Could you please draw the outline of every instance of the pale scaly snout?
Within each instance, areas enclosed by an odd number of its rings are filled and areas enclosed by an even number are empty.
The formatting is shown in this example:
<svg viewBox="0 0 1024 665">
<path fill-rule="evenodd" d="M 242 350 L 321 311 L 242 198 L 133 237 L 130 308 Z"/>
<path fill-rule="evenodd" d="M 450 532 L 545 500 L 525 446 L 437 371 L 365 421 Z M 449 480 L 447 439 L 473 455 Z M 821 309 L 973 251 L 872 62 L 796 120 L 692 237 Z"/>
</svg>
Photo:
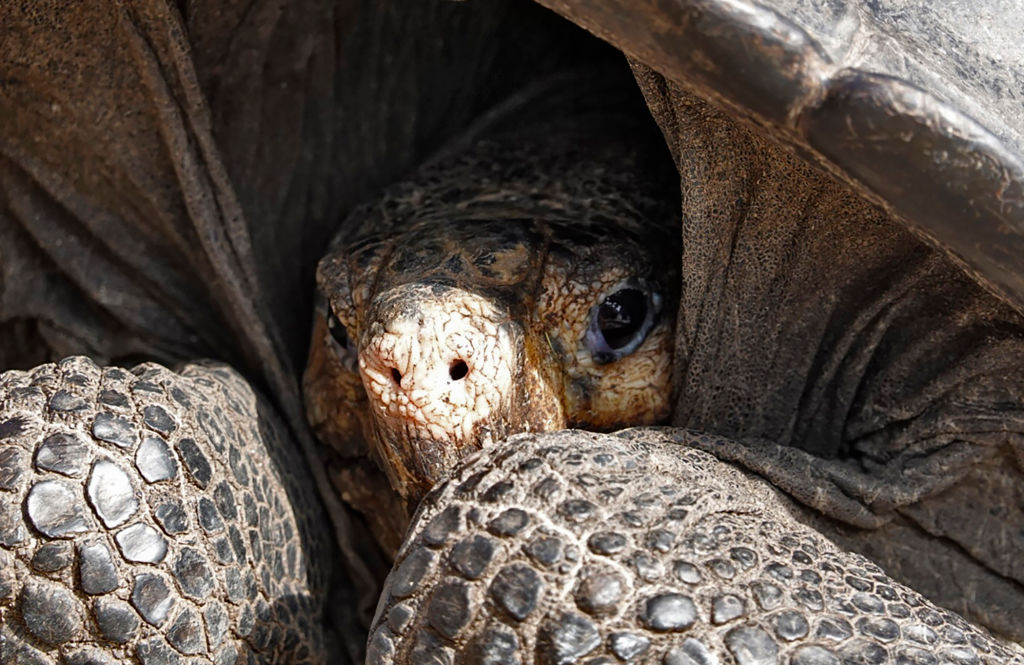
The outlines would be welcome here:
<svg viewBox="0 0 1024 665">
<path fill-rule="evenodd" d="M 359 367 L 377 429 L 377 444 L 393 486 L 402 487 L 411 481 L 419 489 L 426 489 L 461 457 L 460 450 L 467 447 L 476 448 L 504 430 L 503 422 L 513 398 L 514 365 L 519 359 L 508 316 L 484 297 L 453 287 L 419 284 L 398 286 L 379 297 L 372 308 L 372 323 L 362 340 L 359 355 Z"/>
</svg>

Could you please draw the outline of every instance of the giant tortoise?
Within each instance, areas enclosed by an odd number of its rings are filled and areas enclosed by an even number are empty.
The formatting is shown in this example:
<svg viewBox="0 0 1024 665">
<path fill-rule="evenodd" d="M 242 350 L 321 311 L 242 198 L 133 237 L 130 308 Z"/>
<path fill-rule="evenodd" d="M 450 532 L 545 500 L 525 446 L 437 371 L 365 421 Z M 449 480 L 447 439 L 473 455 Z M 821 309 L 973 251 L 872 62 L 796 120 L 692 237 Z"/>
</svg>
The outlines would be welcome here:
<svg viewBox="0 0 1024 665">
<path fill-rule="evenodd" d="M 787 1 L 771 9 L 745 1 L 544 3 L 627 54 L 622 56 L 545 11 L 517 3 L 437 3 L 408 8 L 294 0 L 250 3 L 9 4 L 0 9 L 0 183 L 0 361 L 13 369 L 0 376 L 0 663 L 361 662 L 382 663 L 729 663 L 1024 662 L 1021 404 L 1024 285 L 1018 251 L 1022 218 L 1021 71 L 1011 6 Z M 303 409 L 297 385 L 312 320 Z"/>
</svg>

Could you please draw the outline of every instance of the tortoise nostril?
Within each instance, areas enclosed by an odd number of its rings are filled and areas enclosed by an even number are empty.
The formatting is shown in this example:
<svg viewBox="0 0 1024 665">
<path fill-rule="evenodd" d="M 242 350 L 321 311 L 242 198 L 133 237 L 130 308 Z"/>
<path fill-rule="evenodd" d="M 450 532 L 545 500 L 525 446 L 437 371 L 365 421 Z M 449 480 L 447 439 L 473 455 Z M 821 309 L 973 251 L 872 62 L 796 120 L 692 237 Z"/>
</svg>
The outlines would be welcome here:
<svg viewBox="0 0 1024 665">
<path fill-rule="evenodd" d="M 391 368 L 391 375 L 393 380 L 395 384 L 400 386 L 402 375 L 396 368 Z"/>
<path fill-rule="evenodd" d="M 454 381 L 462 380 L 468 373 L 468 366 L 465 361 L 461 359 L 456 359 L 451 365 L 449 371 L 450 378 Z"/>
</svg>

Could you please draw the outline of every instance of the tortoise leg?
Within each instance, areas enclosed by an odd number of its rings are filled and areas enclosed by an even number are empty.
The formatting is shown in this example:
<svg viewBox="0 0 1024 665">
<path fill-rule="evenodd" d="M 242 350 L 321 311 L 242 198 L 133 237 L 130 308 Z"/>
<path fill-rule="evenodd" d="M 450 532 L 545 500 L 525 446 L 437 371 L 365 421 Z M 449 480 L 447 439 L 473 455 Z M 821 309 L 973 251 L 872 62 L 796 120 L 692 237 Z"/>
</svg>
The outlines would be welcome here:
<svg viewBox="0 0 1024 665">
<path fill-rule="evenodd" d="M 224 365 L 191 364 L 176 373 L 151 363 L 130 370 L 99 366 L 80 356 L 26 370 L 0 374 L 0 663 L 137 663 L 145 664 L 265 662 L 321 663 L 325 660 L 324 610 L 332 552 L 321 528 L 325 521 L 302 464 L 282 423 L 239 375 Z"/>
<path fill-rule="evenodd" d="M 568 431 L 515 437 L 507 445 L 483 451 L 425 499 L 385 586 L 370 638 L 368 663 L 604 663 L 637 662 L 673 665 L 729 662 L 816 664 L 905 662 L 924 663 L 1024 663 L 1024 650 L 994 637 L 893 580 L 863 556 L 841 550 L 807 525 L 809 513 L 763 480 L 721 462 L 705 452 L 676 443 L 657 430 L 632 430 L 621 436 Z"/>
</svg>

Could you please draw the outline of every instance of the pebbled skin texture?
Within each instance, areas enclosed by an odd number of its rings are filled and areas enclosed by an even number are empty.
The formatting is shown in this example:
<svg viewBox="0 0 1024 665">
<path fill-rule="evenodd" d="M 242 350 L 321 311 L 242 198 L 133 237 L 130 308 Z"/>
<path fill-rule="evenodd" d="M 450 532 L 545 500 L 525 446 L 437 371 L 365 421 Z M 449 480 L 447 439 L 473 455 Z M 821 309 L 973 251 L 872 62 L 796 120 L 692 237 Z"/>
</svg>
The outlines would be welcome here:
<svg viewBox="0 0 1024 665">
<path fill-rule="evenodd" d="M 1024 558 L 1024 504 L 1021 500 L 1024 442 L 1024 319 L 1009 303 L 989 293 L 958 266 L 955 257 L 921 242 L 892 216 L 764 136 L 638 64 L 636 75 L 674 153 L 683 184 L 683 266 L 675 366 L 673 425 L 717 434 L 729 441 L 710 451 L 721 459 L 740 464 L 829 518 L 824 528 L 845 547 L 860 551 L 910 587 L 1003 635 L 1024 643 Z"/>
<path fill-rule="evenodd" d="M 220 364 L 191 364 L 176 373 L 152 363 L 132 369 L 102 368 L 79 356 L 57 363 L 0 374 L 0 663 L 140 663 L 144 665 L 325 662 L 324 611 L 332 551 L 323 525 L 326 521 L 295 448 L 281 422 L 236 372 Z"/>
<path fill-rule="evenodd" d="M 791 663 L 795 665 L 854 663 L 1024 663 L 1024 648 L 1000 641 L 892 579 L 863 556 L 842 551 L 803 522 L 816 519 L 767 483 L 682 443 L 714 447 L 718 437 L 677 431 L 671 440 L 656 430 L 625 430 L 616 436 L 574 431 L 513 436 L 505 447 L 485 450 L 467 460 L 423 501 L 382 594 L 369 643 L 367 665 L 391 663 L 646 663 L 664 665 L 700 663 Z"/>
<path fill-rule="evenodd" d="M 316 316 L 304 383 L 306 410 L 339 493 L 377 525 L 377 537 L 392 553 L 406 525 L 401 503 L 411 506 L 465 454 L 520 431 L 547 431 L 573 426 L 601 429 L 665 421 L 669 415 L 677 252 L 676 176 L 652 124 L 645 123 L 636 90 L 578 77 L 551 80 L 530 97 L 541 108 L 508 112 L 350 216 L 320 263 L 317 284 L 325 302 Z M 606 297 L 627 286 L 642 284 L 652 292 L 653 325 L 637 349 L 614 362 L 600 362 L 585 343 L 593 312 Z M 326 322 L 330 313 L 345 332 L 341 343 Z M 401 501 L 392 497 L 375 466 L 380 465 Z M 467 370 L 461 377 L 450 372 L 460 361 Z M 380 511 L 383 500 L 396 510 Z"/>
<path fill-rule="evenodd" d="M 252 38 L 222 39 L 201 20 L 205 13 L 193 11 L 203 3 L 154 3 L 150 11 L 84 13 L 53 11 L 43 3 L 19 3 L 30 8 L 25 15 L 23 37 L 10 42 L 12 51 L 41 56 L 30 72 L 14 70 L 15 75 L 3 77 L 5 85 L 4 105 L 13 119 L 12 130 L 4 135 L 5 159 L 11 160 L 10 169 L 5 164 L 5 208 L 17 221 L 12 240 L 21 251 L 9 252 L 4 264 L 6 305 L 27 306 L 18 314 L 50 322 L 43 329 L 62 338 L 63 347 L 86 348 L 109 354 L 158 352 L 170 356 L 191 355 L 199 343 L 191 333 L 199 330 L 204 340 L 202 347 L 229 353 L 240 346 L 253 377 L 262 367 L 282 394 L 290 391 L 283 348 L 263 328 L 276 319 L 296 327 L 293 316 L 270 316 L 261 308 L 247 307 L 265 298 L 285 305 L 269 307 L 266 312 L 292 312 L 295 304 L 286 283 L 299 283 L 301 271 L 281 270 L 299 255 L 309 255 L 304 233 L 264 232 L 267 220 L 275 223 L 271 228 L 292 228 L 286 221 L 307 220 L 303 206 L 285 205 L 285 201 L 301 200 L 316 211 L 315 220 L 321 236 L 332 221 L 331 210 L 337 210 L 337 200 L 322 209 L 322 195 L 283 195 L 296 182 L 317 191 L 317 177 L 292 178 L 290 174 L 310 171 L 283 167 L 299 141 L 292 140 L 299 129 L 327 154 L 340 155 L 362 177 L 367 171 L 361 167 L 376 160 L 353 161 L 352 151 L 333 149 L 337 143 L 323 140 L 323 131 L 306 131 L 311 116 L 334 119 L 333 113 L 294 113 L 290 131 L 276 132 L 284 149 L 267 149 L 268 142 L 252 140 L 252 133 L 272 124 L 280 130 L 285 125 L 258 121 L 268 104 L 233 104 L 239 97 L 250 101 L 261 86 L 247 83 L 256 77 L 232 72 L 239 69 L 268 73 L 267 81 L 280 106 L 290 111 L 303 108 L 291 94 L 298 86 L 278 85 L 278 67 L 264 67 L 267 59 L 281 64 L 285 72 L 303 58 L 248 57 L 270 49 L 254 48 Z M 877 199 L 884 198 L 916 224 L 933 215 L 948 227 L 951 214 L 955 231 L 965 219 L 977 218 L 978 209 L 989 208 L 993 213 L 982 218 L 1002 220 L 1010 204 L 1019 210 L 1019 167 L 1005 169 L 996 160 L 994 168 L 977 169 L 993 153 L 985 150 L 958 150 L 959 159 L 929 159 L 934 154 L 941 154 L 948 142 L 930 142 L 931 133 L 951 132 L 962 135 L 963 125 L 957 121 L 941 125 L 934 118 L 943 110 L 920 102 L 927 97 L 912 93 L 908 101 L 929 111 L 923 125 L 889 123 L 877 134 L 879 112 L 886 121 L 886 101 L 904 102 L 908 97 L 894 81 L 879 77 L 844 74 L 829 87 L 826 103 L 810 116 L 783 108 L 786 122 L 804 121 L 800 129 L 809 130 L 810 144 L 834 158 L 838 168 L 848 170 L 867 182 Z M 919 484 L 907 493 L 915 499 L 922 488 L 935 488 L 934 479 L 949 480 L 945 472 L 971 473 L 969 479 L 938 498 L 952 510 L 902 511 L 925 530 L 915 532 L 915 547 L 904 547 L 903 532 L 887 531 L 881 539 L 901 555 L 907 572 L 942 578 L 932 572 L 946 572 L 949 560 L 933 554 L 946 549 L 971 558 L 996 557 L 999 568 L 1018 567 L 1017 547 L 1006 545 L 1005 535 L 1021 531 L 1012 527 L 1020 516 L 999 514 L 1007 506 L 1019 506 L 1018 498 L 1020 457 L 1011 458 L 1014 449 L 990 457 L 988 453 L 1004 443 L 999 431 L 987 441 L 975 440 L 968 450 L 984 463 L 969 468 L 955 455 L 947 456 L 946 463 L 929 466 L 930 483 Z M 723 84 L 745 92 L 751 99 L 770 100 L 779 96 L 760 94 L 760 87 L 745 85 L 752 79 L 723 75 L 722 69 L 707 68 L 700 49 L 694 48 L 696 40 L 679 39 L 679 33 L 662 33 L 662 42 L 679 52 L 697 55 L 694 61 Z M 982 244 L 978 225 L 963 223 L 969 229 L 952 246 L 963 252 L 966 248 L 992 246 L 1011 256 L 1020 256 L 1007 250 L 1010 237 L 1000 225 Z M 279 39 L 280 32 L 262 27 L 281 16 L 274 12 L 254 13 L 246 29 L 289 48 L 308 49 L 309 40 Z M 1000 583 L 997 570 L 995 584 L 988 583 L 956 596 L 988 599 L 996 592 L 1020 590 L 1020 567 L 1014 568 L 1016 583 Z M 746 49 L 748 41 L 730 39 L 727 32 L 715 37 L 745 56 L 770 54 L 770 49 L 787 58 L 790 51 L 776 48 L 770 39 L 761 43 L 769 48 Z M 306 87 L 309 98 L 334 99 L 329 93 L 332 68 L 319 58 L 305 58 L 313 71 L 326 72 L 328 82 Z M 149 256 L 167 256 L 168 242 L 186 260 L 178 262 L 184 269 L 156 271 L 162 277 L 146 279 L 153 274 Z M 803 464 L 791 466 L 767 463 L 763 457 L 753 465 L 799 478 L 803 472 L 824 468 L 803 456 Z M 400 159 L 391 159 L 394 143 L 386 138 L 374 141 L 389 169 L 400 170 L 413 161 L 410 151 L 404 151 Z M 44 576 L 68 557 L 57 546 L 32 559 Z M 381 97 L 400 107 L 411 105 L 408 94 L 393 96 L 393 85 L 381 85 L 372 73 L 367 87 L 382 91 Z M 771 82 L 773 66 L 735 68 L 746 63 L 737 59 L 725 71 L 739 71 L 757 80 Z M 324 16 L 296 4 L 288 15 L 328 26 L 347 25 L 346 20 L 319 20 Z M 366 52 L 359 40 L 326 38 L 316 52 L 339 53 L 334 44 L 344 44 L 360 55 Z M 448 71 L 442 66 L 424 65 L 417 48 L 402 48 L 401 58 L 416 60 L 421 67 L 396 67 L 398 71 Z M 231 231 L 228 243 L 196 250 L 196 234 L 205 238 L 221 229 Z M 993 272 L 991 262 L 979 262 L 990 281 L 994 274 L 1018 279 L 1015 261 L 997 265 Z M 255 265 L 266 282 L 288 275 L 274 295 L 261 296 Z M 217 130 L 211 133 L 202 94 L 196 95 L 198 79 L 212 101 Z M 31 602 L 20 604 L 18 611 L 38 619 L 45 604 L 38 593 Z M 137 236 L 124 230 L 157 232 L 163 242 L 147 242 L 145 251 L 138 251 Z M 420 29 L 411 31 L 436 43 L 438 52 L 448 53 L 447 42 L 432 39 L 432 31 L 414 20 L 409 23 Z M 125 329 L 137 332 L 142 325 L 147 335 L 158 333 L 157 343 L 125 340 Z M 414 121 L 390 123 L 399 133 L 407 127 L 429 127 L 432 123 L 413 112 Z M 649 44 L 650 24 L 619 17 L 620 26 L 637 28 Z M 148 182 L 141 197 L 126 193 L 119 187 L 125 183 Z M 102 500 L 115 502 L 107 519 L 116 524 L 126 506 L 116 503 L 117 495 Z M 422 98 L 428 101 L 438 88 L 431 84 L 417 85 L 415 81 L 402 87 L 427 92 Z M 149 224 L 152 209 L 166 211 L 174 218 L 154 226 Z M 372 118 L 379 106 L 360 100 L 351 106 Z M 346 114 L 345 130 L 359 136 L 364 126 Z M 861 499 L 877 496 L 872 482 L 857 487 Z M 61 281 L 59 287 L 25 278 L 29 269 L 32 274 Z M 260 177 L 259 168 L 270 163 L 277 186 Z M 96 467 L 97 477 L 117 479 L 117 472 L 104 465 Z M 240 122 L 224 109 L 241 108 L 253 122 Z M 227 176 L 212 135 L 218 138 L 227 154 Z M 253 254 L 248 247 L 249 235 L 241 227 L 248 225 L 260 249 Z M 936 185 L 957 189 L 957 196 L 936 196 Z M 314 159 L 317 173 L 330 171 L 329 159 Z M 232 11 L 250 11 L 241 6 L 216 18 L 230 26 Z M 1013 603 L 1003 603 L 1004 617 L 1015 619 Z M 110 326 L 103 312 L 112 312 L 122 326 Z M 821 95 L 798 95 L 800 101 L 816 103 Z M 84 34 L 69 35 L 64 25 L 84 28 Z M 908 188 L 900 176 L 915 175 L 916 185 Z M 293 248 L 301 245 L 303 252 L 282 251 L 282 240 Z M 252 159 L 257 151 L 284 159 Z M 471 89 L 461 77 L 454 77 L 457 89 Z M 974 145 L 977 137 L 968 135 L 953 137 Z M 776 458 L 790 462 L 792 449 L 787 449 Z M 922 192 L 924 197 L 902 198 L 905 191 Z M 959 215 L 963 200 L 974 217 Z M 829 76 L 843 71 L 832 63 L 827 63 Z M 827 504 L 837 494 L 827 493 L 816 496 Z M 44 486 L 50 497 L 59 496 L 58 487 Z M 728 2 L 721 6 L 743 10 L 744 3 Z M 929 235 L 946 243 L 951 236 L 933 232 Z M 971 547 L 949 542 L 964 535 Z M 19 651 L 18 659 L 32 660 L 32 652 Z M 363 67 L 364 58 L 356 58 L 362 69 L 375 74 L 375 67 Z M 973 181 L 965 176 L 974 171 L 986 176 Z M 864 129 L 869 129 L 871 141 L 859 141 Z M 235 199 L 234 186 L 241 189 L 241 207 Z M 33 258 L 29 261 L 10 261 L 10 255 Z M 889 491 L 881 507 L 888 507 L 894 494 Z M 963 526 L 979 526 L 978 533 L 964 532 Z M 982 501 L 989 512 L 979 511 L 973 501 Z M 459 114 L 448 114 L 448 123 L 458 123 Z M 24 62 L 20 56 L 9 60 L 19 68 Z M 476 64 L 478 59 L 456 57 L 452 59 Z M 60 95 L 62 104 L 51 104 L 54 92 Z M 978 267 L 977 257 L 966 256 L 965 261 Z M 732 442 L 743 449 L 735 455 L 742 458 L 747 444 Z M 66 66 L 65 56 L 84 67 Z M 453 103 L 462 110 L 471 108 L 471 103 Z M 748 15 L 758 21 L 763 13 L 748 11 Z M 193 164 L 181 171 L 181 157 Z M 161 292 L 161 297 L 149 298 L 151 288 Z M 693 273 L 684 276 L 685 283 L 694 284 Z M 1019 399 L 1001 400 L 1012 406 L 1021 403 Z M 726 399 L 716 402 L 734 412 Z M 815 488 L 804 485 L 798 488 L 806 494 Z M 758 411 L 786 415 L 782 409 Z M 123 109 L 125 113 L 106 113 L 109 108 Z M 775 394 L 754 386 L 754 393 Z M 193 72 L 190 59 L 198 60 L 198 69 Z M 763 351 L 763 337 L 758 335 L 759 352 Z M 996 175 L 996 186 L 990 186 L 990 174 Z M 378 31 L 363 30 L 377 40 Z M 995 429 L 1002 429 L 1005 421 L 995 421 Z M 351 188 L 336 188 L 350 197 Z M 992 475 L 999 472 L 999 483 L 992 483 Z M 870 94 L 856 95 L 857 89 L 866 89 Z M 58 21 L 46 21 L 49 15 L 61 17 Z M 761 22 L 770 29 L 780 23 Z M 753 39 L 762 40 L 764 33 L 756 32 Z M 84 660 L 88 656 L 75 656 L 66 660 Z M 261 205 L 265 191 L 270 204 Z M 209 50 L 199 47 L 200 43 L 215 46 Z M 666 4 L 678 16 L 676 4 Z M 138 85 L 140 75 L 150 85 Z M 899 528 L 914 526 L 892 521 Z M 186 33 L 183 17 L 190 15 Z M 86 555 L 94 556 L 95 549 L 85 549 Z M 147 109 L 145 114 L 134 113 L 137 108 Z M 60 631 L 60 620 L 50 628 Z M 671 103 L 661 107 L 672 113 Z M 1020 628 L 1018 622 L 1003 629 Z M 955 452 L 961 446 L 953 445 L 948 452 Z M 120 149 L 145 146 L 137 151 Z M 850 145 L 843 144 L 851 138 L 858 139 Z M 84 306 L 90 316 L 81 317 Z M 814 74 L 809 80 L 823 81 Z M 54 309 L 64 310 L 55 318 Z M 817 395 L 835 394 L 818 390 Z M 721 366 L 713 366 L 720 377 Z M 53 308 L 56 299 L 63 307 Z M 56 455 L 57 465 L 65 458 Z M 75 154 L 85 159 L 68 159 Z M 127 62 L 127 68 L 113 66 Z M 377 138 L 381 133 L 365 132 Z M 113 154 L 122 159 L 107 160 Z"/>
<path fill-rule="evenodd" d="M 923 244 L 880 208 L 732 118 L 639 65 L 633 65 L 639 83 L 672 148 L 682 182 L 682 282 L 674 352 L 673 425 L 722 435 L 706 451 L 758 474 L 823 517 L 814 526 L 841 546 L 869 557 L 895 579 L 1002 636 L 1021 642 L 1022 519 L 1020 490 L 1024 386 L 1016 369 L 1024 362 L 1024 318 L 973 281 L 948 256 Z M 443 222 L 459 208 L 434 208 L 437 202 L 459 201 L 472 177 L 459 168 L 477 158 L 475 173 L 512 168 L 483 149 L 459 162 L 439 162 L 359 218 L 373 229 L 397 219 L 395 251 L 344 240 L 321 266 L 321 286 L 345 322 L 377 321 L 373 301 L 379 287 L 444 274 L 444 251 L 478 244 L 497 245 L 508 220 L 474 227 L 471 234 Z M 386 530 L 402 528 L 404 514 L 379 510 L 382 492 L 349 470 L 335 474 L 336 486 Z M 474 445 L 455 437 L 440 465 L 451 464 Z M 331 337 L 322 326 L 312 351 L 330 360 Z M 390 436 L 406 446 L 400 430 L 370 429 L 368 440 Z M 352 418 L 351 403 L 325 401 L 343 417 Z M 514 369 L 513 373 L 532 388 L 527 368 Z M 372 394 L 363 411 L 380 408 Z M 593 427 L 593 420 L 579 418 L 567 422 Z M 573 309 L 555 309 L 571 322 Z M 341 375 L 322 374 L 329 386 Z M 475 273 L 479 294 L 489 293 Z M 350 372 L 348 386 L 361 387 Z"/>
<path fill-rule="evenodd" d="M 1004 637 L 1020 642 L 1020 448 L 1022 383 L 1014 371 L 1024 356 L 1024 325 L 1018 312 L 974 283 L 948 256 L 924 245 L 883 210 L 696 97 L 635 64 L 640 85 L 671 146 L 683 184 L 682 299 L 676 333 L 673 424 L 723 435 L 721 439 L 684 441 L 756 473 L 809 508 L 819 532 L 845 548 L 868 555 L 894 579 Z M 457 200 L 469 175 L 442 161 L 380 208 L 402 211 L 409 226 L 397 228 L 398 249 L 364 261 L 358 235 L 342 262 L 330 257 L 320 268 L 324 294 L 343 294 L 345 302 L 331 302 L 344 321 L 376 320 L 372 300 L 379 284 L 404 283 L 443 272 L 443 249 L 499 242 L 502 224 L 475 227 L 472 240 L 434 218 L 457 215 L 458 206 L 435 212 L 432 203 Z M 493 154 L 483 152 L 475 171 L 510 168 Z M 404 216 L 361 211 L 371 228 Z M 445 465 L 473 446 L 456 436 Z M 370 516 L 380 491 L 362 496 Z M 351 495 L 363 488 L 359 481 L 337 484 Z M 330 336 L 321 328 L 320 347 L 330 349 Z M 402 526 L 390 512 L 378 520 Z M 379 407 L 371 390 L 368 411 Z"/>
</svg>

